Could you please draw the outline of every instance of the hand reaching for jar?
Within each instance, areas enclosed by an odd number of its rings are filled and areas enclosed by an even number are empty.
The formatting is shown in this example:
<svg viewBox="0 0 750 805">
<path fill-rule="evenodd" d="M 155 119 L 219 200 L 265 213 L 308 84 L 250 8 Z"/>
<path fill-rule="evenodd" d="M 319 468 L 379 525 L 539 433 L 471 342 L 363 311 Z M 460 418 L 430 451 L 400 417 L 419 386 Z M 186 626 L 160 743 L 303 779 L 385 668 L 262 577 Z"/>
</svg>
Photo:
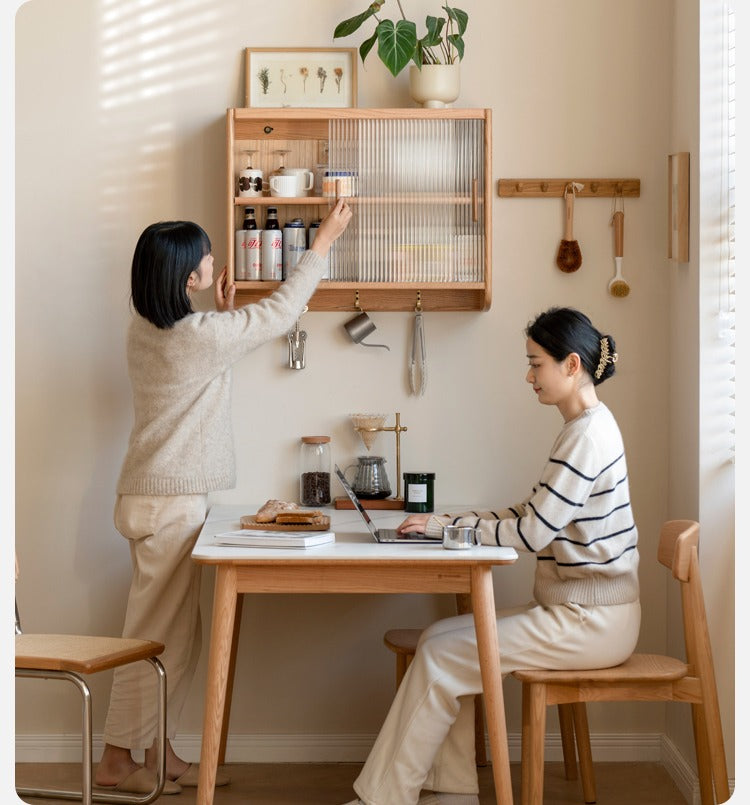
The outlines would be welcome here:
<svg viewBox="0 0 750 805">
<path fill-rule="evenodd" d="M 342 199 L 340 198 L 322 221 L 310 250 L 316 253 L 322 257 L 326 256 L 332 243 L 342 234 L 347 227 L 352 217 L 352 212 L 350 206 Z"/>
</svg>

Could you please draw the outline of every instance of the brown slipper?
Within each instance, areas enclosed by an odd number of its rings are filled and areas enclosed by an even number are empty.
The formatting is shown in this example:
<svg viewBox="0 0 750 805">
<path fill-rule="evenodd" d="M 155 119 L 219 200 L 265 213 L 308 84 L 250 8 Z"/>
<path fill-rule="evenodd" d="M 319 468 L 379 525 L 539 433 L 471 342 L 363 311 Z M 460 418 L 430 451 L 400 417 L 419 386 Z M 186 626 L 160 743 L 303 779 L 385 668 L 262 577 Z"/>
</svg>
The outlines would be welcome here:
<svg viewBox="0 0 750 805">
<path fill-rule="evenodd" d="M 184 773 L 176 778 L 174 782 L 183 787 L 197 787 L 199 776 L 199 764 L 191 763 Z M 216 776 L 215 787 L 227 785 L 230 781 L 229 775 L 221 771 L 217 770 Z"/>
<path fill-rule="evenodd" d="M 115 785 L 108 786 L 100 785 L 93 786 L 96 788 L 126 793 L 132 793 L 147 794 L 152 792 L 156 786 L 156 774 L 150 770 L 144 767 L 140 767 Z M 181 786 L 175 782 L 167 779 L 164 784 L 162 795 L 180 794 L 182 790 Z"/>
</svg>

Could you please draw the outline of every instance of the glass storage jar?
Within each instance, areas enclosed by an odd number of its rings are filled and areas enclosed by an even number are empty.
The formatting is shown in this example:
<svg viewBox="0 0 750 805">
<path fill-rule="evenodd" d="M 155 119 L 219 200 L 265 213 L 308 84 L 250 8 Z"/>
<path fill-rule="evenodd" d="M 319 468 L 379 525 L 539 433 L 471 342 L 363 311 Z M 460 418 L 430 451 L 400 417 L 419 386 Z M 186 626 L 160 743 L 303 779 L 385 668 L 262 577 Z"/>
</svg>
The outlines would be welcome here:
<svg viewBox="0 0 750 805">
<path fill-rule="evenodd" d="M 320 506 L 330 504 L 331 500 L 331 461 L 330 436 L 302 436 L 300 450 L 300 503 L 305 506 Z"/>
</svg>

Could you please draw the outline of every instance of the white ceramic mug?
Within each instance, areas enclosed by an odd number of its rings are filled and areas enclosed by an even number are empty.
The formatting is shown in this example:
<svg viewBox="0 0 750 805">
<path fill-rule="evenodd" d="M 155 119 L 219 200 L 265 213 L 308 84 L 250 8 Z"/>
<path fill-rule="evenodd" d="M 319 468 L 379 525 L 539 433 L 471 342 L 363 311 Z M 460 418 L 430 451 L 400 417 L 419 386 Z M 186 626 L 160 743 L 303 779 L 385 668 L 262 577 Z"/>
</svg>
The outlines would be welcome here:
<svg viewBox="0 0 750 805">
<path fill-rule="evenodd" d="M 245 168 L 240 172 L 238 180 L 239 192 L 239 197 L 259 197 L 262 195 L 263 181 L 263 174 L 262 170 L 251 168 Z"/>
<path fill-rule="evenodd" d="M 314 185 L 314 175 L 312 171 L 304 168 L 289 168 L 285 167 L 281 169 L 281 174 L 287 176 L 295 176 L 297 179 L 297 187 L 296 196 L 306 196 Z"/>
<path fill-rule="evenodd" d="M 269 185 L 271 195 L 275 197 L 293 197 L 297 196 L 298 180 L 295 175 L 277 175 L 270 176 Z"/>
</svg>

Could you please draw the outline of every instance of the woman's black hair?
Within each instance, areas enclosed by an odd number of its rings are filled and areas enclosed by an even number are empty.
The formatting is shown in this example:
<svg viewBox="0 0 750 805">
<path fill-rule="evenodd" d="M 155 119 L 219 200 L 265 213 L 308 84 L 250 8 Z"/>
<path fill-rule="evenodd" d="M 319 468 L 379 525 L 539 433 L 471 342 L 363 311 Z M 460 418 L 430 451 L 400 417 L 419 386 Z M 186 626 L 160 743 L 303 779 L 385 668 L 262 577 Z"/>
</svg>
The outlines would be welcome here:
<svg viewBox="0 0 750 805">
<path fill-rule="evenodd" d="M 131 278 L 131 297 L 134 308 L 142 316 L 161 329 L 169 329 L 178 321 L 193 311 L 190 299 L 187 293 L 187 282 L 191 272 L 197 270 L 201 261 L 211 250 L 211 244 L 207 234 L 199 225 L 186 221 L 168 221 L 151 224 L 141 234 L 136 245 L 132 263 Z"/>
<path fill-rule="evenodd" d="M 578 353 L 584 368 L 592 378 L 594 385 L 598 385 L 615 373 L 616 352 L 614 339 L 610 335 L 606 335 L 597 330 L 586 315 L 575 309 L 563 307 L 553 307 L 536 317 L 527 327 L 525 331 L 526 336 L 539 345 L 557 361 L 563 361 L 570 353 Z"/>
</svg>

